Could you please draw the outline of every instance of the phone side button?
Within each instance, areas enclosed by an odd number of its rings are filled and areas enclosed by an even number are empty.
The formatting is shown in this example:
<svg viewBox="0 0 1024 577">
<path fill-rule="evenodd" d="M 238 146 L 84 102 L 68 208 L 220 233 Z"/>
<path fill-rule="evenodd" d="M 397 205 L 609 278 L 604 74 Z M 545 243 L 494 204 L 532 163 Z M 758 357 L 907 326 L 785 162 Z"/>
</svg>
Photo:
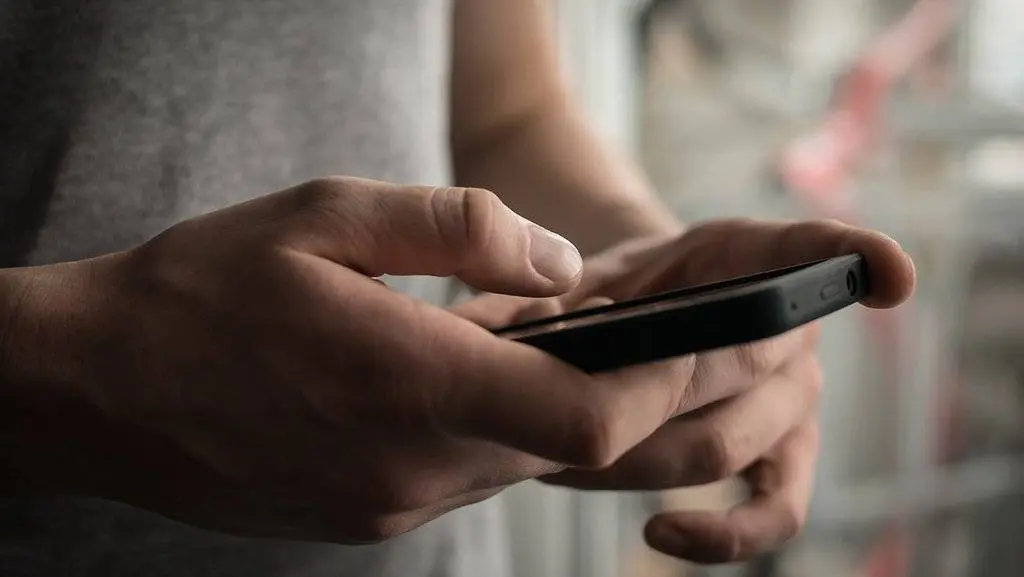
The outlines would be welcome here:
<svg viewBox="0 0 1024 577">
<path fill-rule="evenodd" d="M 830 300 L 838 295 L 841 291 L 839 283 L 829 283 L 822 288 L 820 292 L 820 296 L 822 300 Z"/>
</svg>

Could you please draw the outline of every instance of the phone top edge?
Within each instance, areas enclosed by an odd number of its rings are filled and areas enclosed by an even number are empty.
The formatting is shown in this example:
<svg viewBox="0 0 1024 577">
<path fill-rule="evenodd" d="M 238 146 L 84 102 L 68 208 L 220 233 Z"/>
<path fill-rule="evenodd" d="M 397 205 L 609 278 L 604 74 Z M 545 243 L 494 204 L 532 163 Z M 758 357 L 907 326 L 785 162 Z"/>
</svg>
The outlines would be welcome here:
<svg viewBox="0 0 1024 577">
<path fill-rule="evenodd" d="M 809 277 L 817 276 L 824 270 L 848 268 L 864 262 L 861 255 L 853 253 L 848 255 L 812 261 L 792 266 L 775 268 L 765 272 L 667 291 L 631 300 L 511 325 L 493 330 L 495 335 L 513 339 L 524 338 L 537 333 L 550 326 L 570 323 L 574 325 L 563 330 L 588 327 L 602 319 L 612 322 L 626 318 L 658 314 L 673 310 L 730 298 L 744 297 L 753 294 L 773 294 L 773 298 L 784 298 L 781 293 L 787 286 Z M 580 323 L 580 319 L 596 319 L 590 322 Z M 730 285 L 739 285 L 729 291 Z M 701 294 L 714 290 L 714 294 Z"/>
</svg>

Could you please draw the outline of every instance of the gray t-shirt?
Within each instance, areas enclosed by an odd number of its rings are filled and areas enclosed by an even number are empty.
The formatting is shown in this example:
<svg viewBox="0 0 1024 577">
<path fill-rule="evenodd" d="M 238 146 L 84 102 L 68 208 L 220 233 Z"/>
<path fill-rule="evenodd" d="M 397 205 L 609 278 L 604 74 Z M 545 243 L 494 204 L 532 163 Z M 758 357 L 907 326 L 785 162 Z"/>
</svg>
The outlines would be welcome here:
<svg viewBox="0 0 1024 577">
<path fill-rule="evenodd" d="M 449 181 L 447 98 L 451 16 L 447 0 L 0 0 L 0 261 L 20 250 L 28 263 L 45 263 L 91 256 L 136 245 L 180 220 L 325 174 L 345 174 L 405 183 L 443 184 Z M 118 503 L 71 497 L 0 501 L 0 577 L 229 577 L 502 577 L 506 570 L 500 509 L 494 501 L 459 511 L 381 546 L 355 547 L 241 539 L 205 532 Z M 440 279 L 395 279 L 395 286 L 436 302 L 446 294 Z"/>
</svg>

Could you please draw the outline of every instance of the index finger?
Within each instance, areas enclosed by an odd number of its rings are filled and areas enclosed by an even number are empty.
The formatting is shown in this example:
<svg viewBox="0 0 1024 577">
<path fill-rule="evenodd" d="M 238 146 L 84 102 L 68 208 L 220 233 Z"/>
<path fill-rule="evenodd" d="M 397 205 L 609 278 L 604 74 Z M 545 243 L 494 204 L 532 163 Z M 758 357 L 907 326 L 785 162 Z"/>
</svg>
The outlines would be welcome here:
<svg viewBox="0 0 1024 577">
<path fill-rule="evenodd" d="M 320 257 L 298 259 L 305 267 L 295 266 L 296 275 L 308 275 L 310 289 L 302 298 L 312 301 L 303 320 L 328 365 L 350 386 L 311 391 L 325 407 L 341 406 L 346 417 L 368 409 L 385 415 L 394 431 L 441 432 L 457 441 L 476 440 L 488 441 L 564 465 L 583 467 L 605 467 L 663 423 L 674 409 L 671 389 L 655 382 L 623 384 L 623 377 L 594 377 L 534 347 L 508 340 L 456 314 L 392 291 L 351 270 L 326 264 Z M 669 363 L 668 370 L 678 370 L 680 379 L 664 376 L 664 382 L 686 383 L 693 363 Z M 518 471 L 521 475 L 540 474 L 535 469 Z"/>
<path fill-rule="evenodd" d="M 499 443 L 561 464 L 586 468 L 607 466 L 654 431 L 677 412 L 681 395 L 692 375 L 693 356 L 637 367 L 625 372 L 590 375 L 536 348 L 499 337 L 478 326 L 439 309 L 424 309 L 424 313 L 435 320 L 417 325 L 435 327 L 431 347 L 424 350 L 422 360 L 431 372 L 441 371 L 447 388 L 437 402 L 437 414 L 446 428 L 458 433 Z"/>
<path fill-rule="evenodd" d="M 797 221 L 771 221 L 736 219 L 714 222 L 697 226 L 687 233 L 687 254 L 668 275 L 684 275 L 695 270 L 713 271 L 720 276 L 715 279 L 684 279 L 691 282 L 718 280 L 722 277 L 747 275 L 807 262 L 855 253 L 861 253 L 866 258 L 871 284 L 871 293 L 862 303 L 872 308 L 891 308 L 905 301 L 912 294 L 915 282 L 915 269 L 912 260 L 896 241 L 881 232 L 857 227 L 835 220 Z"/>
</svg>

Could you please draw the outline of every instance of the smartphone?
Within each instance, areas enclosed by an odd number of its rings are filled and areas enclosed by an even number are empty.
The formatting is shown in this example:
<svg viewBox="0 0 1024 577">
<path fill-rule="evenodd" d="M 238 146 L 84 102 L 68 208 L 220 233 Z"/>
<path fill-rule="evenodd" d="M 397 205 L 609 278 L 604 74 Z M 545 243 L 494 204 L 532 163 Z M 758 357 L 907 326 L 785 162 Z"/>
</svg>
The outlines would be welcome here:
<svg viewBox="0 0 1024 577">
<path fill-rule="evenodd" d="M 539 348 L 587 372 L 606 371 L 764 339 L 778 335 L 842 309 L 863 299 L 870 289 L 865 261 L 861 255 L 851 254 L 708 284 L 680 289 L 631 300 L 508 326 L 494 331 L 497 335 Z"/>
</svg>

